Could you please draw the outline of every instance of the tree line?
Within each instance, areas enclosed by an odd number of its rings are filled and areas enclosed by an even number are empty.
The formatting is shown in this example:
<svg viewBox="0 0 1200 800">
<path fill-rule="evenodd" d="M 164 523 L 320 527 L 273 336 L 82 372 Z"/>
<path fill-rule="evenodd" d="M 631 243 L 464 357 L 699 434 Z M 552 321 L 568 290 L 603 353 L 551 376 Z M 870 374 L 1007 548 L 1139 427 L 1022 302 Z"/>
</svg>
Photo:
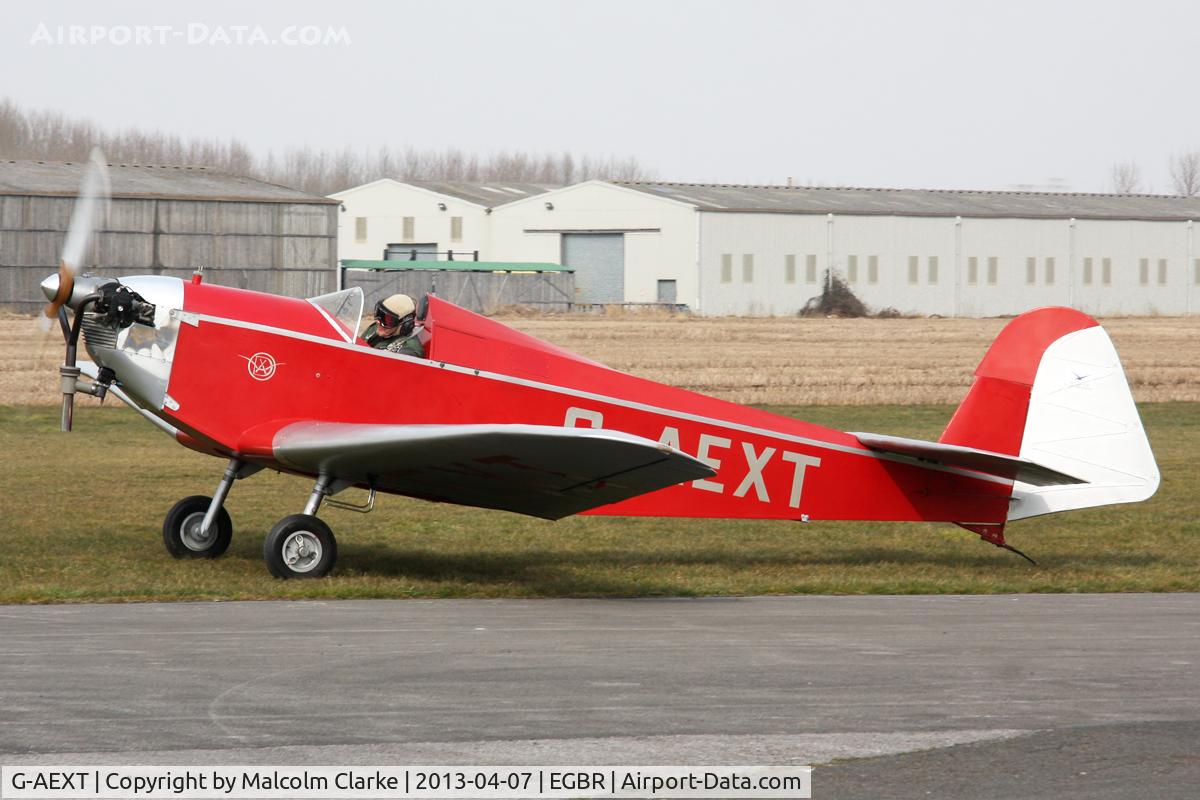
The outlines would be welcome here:
<svg viewBox="0 0 1200 800">
<path fill-rule="evenodd" d="M 593 179 L 638 181 L 655 179 L 658 175 L 634 157 L 576 155 L 568 151 L 541 154 L 522 151 L 502 151 L 486 155 L 450 148 L 440 150 L 401 145 L 385 146 L 369 152 L 349 147 L 338 149 L 301 147 L 258 154 L 238 139 L 193 138 L 136 128 L 112 131 L 57 111 L 28 110 L 9 99 L 0 99 L 0 158 L 63 161 L 85 161 L 92 147 L 99 147 L 112 163 L 205 166 L 215 171 L 248 176 L 324 195 L 386 177 L 412 181 L 519 182 L 566 184 Z M 1168 164 L 1173 194 L 1186 197 L 1200 196 L 1200 149 L 1174 154 Z M 1111 165 L 1108 187 L 1116 194 L 1136 194 L 1150 190 L 1138 163 L 1128 161 Z"/>
<path fill-rule="evenodd" d="M 452 147 L 440 150 L 401 145 L 385 146 L 369 152 L 349 147 L 330 149 L 300 147 L 259 155 L 238 139 L 186 138 L 175 134 L 131 128 L 114 132 L 57 111 L 27 110 L 9 99 L 0 99 L 0 158 L 57 161 L 84 161 L 93 147 L 99 147 L 111 163 L 204 166 L 219 172 L 243 175 L 324 195 L 386 177 L 412 181 L 521 182 L 568 184 L 591 179 L 624 180 L 651 180 L 657 175 L 633 157 L 577 155 L 567 151 L 545 154 L 506 150 L 482 156 Z"/>
</svg>

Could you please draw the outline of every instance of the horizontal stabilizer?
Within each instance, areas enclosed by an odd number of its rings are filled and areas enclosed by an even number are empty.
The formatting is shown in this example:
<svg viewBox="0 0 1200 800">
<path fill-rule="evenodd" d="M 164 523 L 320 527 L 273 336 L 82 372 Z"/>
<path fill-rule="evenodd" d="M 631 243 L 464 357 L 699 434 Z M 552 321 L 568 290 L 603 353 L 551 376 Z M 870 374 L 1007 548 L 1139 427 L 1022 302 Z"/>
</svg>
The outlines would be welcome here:
<svg viewBox="0 0 1200 800">
<path fill-rule="evenodd" d="M 907 456 L 946 466 L 963 468 L 1036 486 L 1054 486 L 1087 483 L 1085 481 L 1019 457 L 969 447 L 870 433 L 857 432 L 852 434 L 866 447 L 875 451 Z"/>
<path fill-rule="evenodd" d="M 307 472 L 325 475 L 344 483 L 370 485 L 385 491 L 431 500 L 510 511 L 548 519 L 556 519 L 687 481 L 714 476 L 712 467 L 668 445 L 616 430 L 513 424 L 417 425 L 333 423 L 312 421 L 289 424 L 274 434 L 273 453 L 280 463 Z"/>
</svg>

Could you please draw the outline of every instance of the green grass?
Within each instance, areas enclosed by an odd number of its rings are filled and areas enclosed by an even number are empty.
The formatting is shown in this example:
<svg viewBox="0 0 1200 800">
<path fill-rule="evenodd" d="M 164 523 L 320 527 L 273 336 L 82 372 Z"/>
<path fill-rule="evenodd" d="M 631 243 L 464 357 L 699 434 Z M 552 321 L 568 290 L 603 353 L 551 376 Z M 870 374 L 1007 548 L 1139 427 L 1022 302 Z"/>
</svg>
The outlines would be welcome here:
<svg viewBox="0 0 1200 800">
<path fill-rule="evenodd" d="M 1039 560 L 1036 567 L 951 525 L 577 518 L 552 523 L 504 513 L 452 507 L 386 496 L 369 516 L 330 509 L 322 514 L 339 535 L 340 559 L 334 575 L 324 580 L 283 582 L 269 578 L 261 559 L 262 536 L 279 518 L 301 510 L 312 483 L 267 472 L 236 484 L 227 504 L 236 528 L 229 554 L 215 561 L 175 561 L 161 547 L 161 519 L 181 496 L 212 493 L 224 463 L 184 449 L 126 409 L 80 409 L 73 435 L 58 432 L 57 408 L 0 407 L 0 603 L 278 598 L 677 596 L 782 593 L 956 593 L 1169 591 L 1200 590 L 1200 524 L 1196 517 L 1196 453 L 1200 451 L 1200 404 L 1143 405 L 1142 413 L 1164 477 L 1158 495 L 1146 503 L 1061 514 L 1017 523 L 1009 528 L 1009 540 Z M 941 406 L 773 408 L 833 427 L 935 439 L 953 409 Z"/>
</svg>

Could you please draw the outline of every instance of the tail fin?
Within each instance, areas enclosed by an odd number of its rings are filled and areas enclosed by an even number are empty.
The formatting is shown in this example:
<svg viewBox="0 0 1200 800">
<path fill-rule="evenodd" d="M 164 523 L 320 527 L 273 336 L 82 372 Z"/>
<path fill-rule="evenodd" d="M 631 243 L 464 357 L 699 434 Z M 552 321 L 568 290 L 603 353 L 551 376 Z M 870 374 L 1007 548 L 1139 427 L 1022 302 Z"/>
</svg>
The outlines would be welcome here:
<svg viewBox="0 0 1200 800">
<path fill-rule="evenodd" d="M 1156 492 L 1160 476 L 1116 351 L 1105 331 L 1091 317 L 1069 308 L 1043 308 L 1017 316 L 1002 330 L 976 371 L 976 380 L 939 440 L 943 443 L 1008 454 L 1081 479 L 1083 484 L 1034 486 L 1018 480 L 1014 483 L 1008 521 L 1071 509 L 1145 500 Z"/>
</svg>

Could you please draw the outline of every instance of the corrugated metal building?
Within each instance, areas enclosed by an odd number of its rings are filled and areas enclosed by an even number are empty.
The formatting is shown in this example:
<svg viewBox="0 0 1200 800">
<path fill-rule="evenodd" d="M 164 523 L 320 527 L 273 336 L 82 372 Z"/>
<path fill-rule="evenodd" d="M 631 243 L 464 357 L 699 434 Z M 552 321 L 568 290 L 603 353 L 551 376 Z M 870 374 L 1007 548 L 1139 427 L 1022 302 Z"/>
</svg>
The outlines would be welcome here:
<svg viewBox="0 0 1200 800">
<path fill-rule="evenodd" d="M 112 165 L 109 170 L 113 198 L 108 218 L 93 241 L 88 269 L 104 275 L 159 274 L 186 277 L 203 266 L 207 282 L 296 296 L 314 296 L 336 288 L 337 201 L 248 178 L 216 173 L 202 167 Z M 74 203 L 88 165 L 84 163 L 18 161 L 0 161 L 0 307 L 31 312 L 45 303 L 37 284 L 56 269 Z"/>
<path fill-rule="evenodd" d="M 576 303 L 682 303 L 703 314 L 792 315 L 820 291 L 827 268 L 842 276 L 868 305 L 919 314 L 986 316 L 1013 314 L 1042 305 L 1071 305 L 1096 314 L 1188 314 L 1200 312 L 1200 253 L 1195 248 L 1193 220 L 1200 219 L 1200 199 L 1169 196 L 718 185 L 589 181 L 479 208 L 472 243 L 484 260 L 558 262 L 575 269 Z M 380 198 L 380 212 L 397 219 L 415 215 L 433 196 Z"/>
<path fill-rule="evenodd" d="M 583 242 L 607 248 L 600 271 L 620 279 L 619 293 L 628 302 L 664 301 L 671 293 L 703 314 L 769 315 L 794 313 L 819 291 L 827 267 L 842 275 L 868 305 L 920 314 L 983 316 L 1013 314 L 1042 305 L 1071 305 L 1096 314 L 1187 314 L 1200 312 L 1200 253 L 1195 248 L 1193 220 L 1200 219 L 1200 198 L 1044 193 L 588 182 L 498 208 L 492 218 L 492 257 L 543 259 Z M 590 284 L 582 265 L 565 256 L 563 263 L 577 268 L 577 286 Z"/>
</svg>

